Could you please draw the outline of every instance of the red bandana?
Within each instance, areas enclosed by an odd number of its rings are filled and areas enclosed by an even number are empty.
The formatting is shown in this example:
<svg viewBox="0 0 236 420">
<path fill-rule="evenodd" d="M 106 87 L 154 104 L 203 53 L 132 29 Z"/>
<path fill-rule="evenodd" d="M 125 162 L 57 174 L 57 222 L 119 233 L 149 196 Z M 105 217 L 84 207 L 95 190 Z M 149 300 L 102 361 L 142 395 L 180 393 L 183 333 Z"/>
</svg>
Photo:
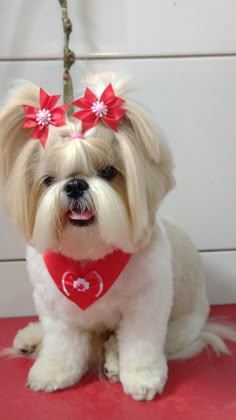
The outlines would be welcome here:
<svg viewBox="0 0 236 420">
<path fill-rule="evenodd" d="M 108 255 L 103 259 L 95 261 L 90 261 L 84 265 L 74 260 L 53 252 L 46 252 L 43 256 L 47 269 L 58 289 L 69 299 L 78 305 L 83 311 L 107 293 L 119 276 L 131 258 L 131 254 L 127 254 L 119 250 Z"/>
</svg>

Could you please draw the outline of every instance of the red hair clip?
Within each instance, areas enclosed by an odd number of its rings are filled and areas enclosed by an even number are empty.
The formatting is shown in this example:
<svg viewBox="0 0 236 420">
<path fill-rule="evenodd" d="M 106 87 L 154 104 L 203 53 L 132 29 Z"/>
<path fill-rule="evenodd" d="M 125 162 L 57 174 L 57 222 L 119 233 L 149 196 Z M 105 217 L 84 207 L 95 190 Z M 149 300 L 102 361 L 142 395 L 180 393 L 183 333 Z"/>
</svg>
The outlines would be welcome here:
<svg viewBox="0 0 236 420">
<path fill-rule="evenodd" d="M 118 129 L 118 122 L 127 111 L 126 109 L 120 107 L 125 101 L 121 98 L 115 96 L 111 83 L 105 88 L 99 100 L 97 97 L 88 87 L 85 91 L 84 97 L 80 98 L 72 103 L 74 105 L 82 109 L 82 111 L 77 111 L 71 115 L 82 121 L 83 132 L 91 128 L 97 124 L 101 119 L 110 127 L 115 131 L 119 130 Z"/>
<path fill-rule="evenodd" d="M 40 108 L 35 108 L 31 106 L 27 105 L 23 105 L 25 112 L 26 117 L 23 124 L 23 128 L 29 128 L 36 127 L 31 133 L 29 137 L 35 139 L 39 139 L 43 147 L 45 147 L 48 135 L 49 128 L 49 124 L 59 127 L 66 124 L 65 118 L 65 114 L 68 106 L 68 103 L 54 108 L 59 99 L 61 95 L 55 95 L 51 96 L 46 93 L 41 87 L 40 89 Z"/>
</svg>

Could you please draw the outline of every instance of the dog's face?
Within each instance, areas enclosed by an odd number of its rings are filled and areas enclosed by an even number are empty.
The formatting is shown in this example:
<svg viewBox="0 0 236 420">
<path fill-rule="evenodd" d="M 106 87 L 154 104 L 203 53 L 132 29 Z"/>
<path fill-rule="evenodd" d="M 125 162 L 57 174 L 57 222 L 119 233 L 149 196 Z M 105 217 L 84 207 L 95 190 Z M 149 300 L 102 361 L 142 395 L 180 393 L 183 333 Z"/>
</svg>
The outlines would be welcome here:
<svg viewBox="0 0 236 420">
<path fill-rule="evenodd" d="M 30 129 L 23 129 L 24 114 L 23 103 L 39 108 L 39 89 L 32 85 L 27 85 L 15 91 L 0 116 L 0 169 L 2 174 L 7 212 L 12 219 L 22 230 L 27 240 L 40 251 L 53 250 L 76 259 L 100 258 L 115 249 L 121 249 L 126 252 L 135 252 L 146 244 L 150 238 L 157 209 L 163 197 L 173 187 L 172 161 L 167 145 L 157 136 L 138 107 L 129 101 L 125 102 L 126 114 L 120 121 L 117 133 L 101 122 L 85 133 L 82 138 L 71 139 L 71 134 L 80 131 L 80 123 L 71 120 L 61 128 L 50 126 L 48 139 L 44 149 L 38 140 L 29 139 Z M 115 89 L 116 94 L 121 94 L 124 99 L 124 91 Z"/>
</svg>

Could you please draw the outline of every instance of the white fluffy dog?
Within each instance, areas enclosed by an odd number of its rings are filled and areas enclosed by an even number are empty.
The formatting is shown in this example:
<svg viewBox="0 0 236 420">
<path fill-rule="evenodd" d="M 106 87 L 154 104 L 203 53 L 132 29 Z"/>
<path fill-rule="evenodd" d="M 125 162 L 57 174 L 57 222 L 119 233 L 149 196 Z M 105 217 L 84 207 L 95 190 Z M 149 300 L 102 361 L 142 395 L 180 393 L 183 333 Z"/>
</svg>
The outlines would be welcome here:
<svg viewBox="0 0 236 420">
<path fill-rule="evenodd" d="M 93 345 L 93 335 L 109 331 L 110 335 L 105 344 L 105 374 L 113 380 L 120 380 L 126 393 L 139 400 L 152 400 L 156 394 L 162 392 L 167 378 L 167 359 L 191 357 L 210 344 L 218 353 L 228 351 L 221 337 L 236 340 L 236 332 L 228 327 L 207 322 L 209 307 L 199 255 L 186 235 L 168 221 L 156 216 L 160 203 L 174 184 L 172 157 L 165 141 L 154 129 L 138 105 L 127 99 L 125 87 L 120 82 L 113 85 L 115 95 L 110 100 L 118 100 L 110 117 L 109 100 L 102 102 L 100 82 L 93 87 L 97 99 L 87 112 L 84 106 L 81 116 L 82 122 L 96 117 L 91 128 L 82 132 L 81 122 L 72 118 L 56 124 L 55 101 L 44 97 L 44 109 L 39 99 L 41 92 L 35 85 L 25 84 L 12 92 L 0 116 L 0 163 L 7 213 L 22 231 L 27 241 L 27 267 L 34 291 L 34 300 L 41 323 L 31 324 L 16 335 L 14 346 L 21 353 L 37 352 L 37 358 L 29 373 L 28 384 L 33 390 L 52 391 L 73 385 L 86 373 L 97 349 Z M 36 127 L 36 134 L 32 136 L 32 127 Z M 78 264 L 78 275 L 73 264 Z M 37 123 L 31 123 L 35 114 Z"/>
</svg>

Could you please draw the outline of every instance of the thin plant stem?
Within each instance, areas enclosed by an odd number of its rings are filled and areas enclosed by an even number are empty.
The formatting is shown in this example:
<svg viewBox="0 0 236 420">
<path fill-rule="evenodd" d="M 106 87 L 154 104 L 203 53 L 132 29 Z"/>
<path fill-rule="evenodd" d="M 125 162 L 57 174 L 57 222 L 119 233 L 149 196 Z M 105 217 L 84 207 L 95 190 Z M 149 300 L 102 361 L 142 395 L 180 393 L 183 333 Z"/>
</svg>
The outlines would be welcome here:
<svg viewBox="0 0 236 420">
<path fill-rule="evenodd" d="M 69 44 L 70 36 L 72 32 L 72 25 L 71 21 L 68 16 L 68 9 L 67 0 L 58 0 L 61 6 L 62 18 L 64 37 L 64 59 L 63 82 L 63 93 L 64 103 L 68 103 L 71 104 L 73 100 L 73 85 L 70 73 L 70 67 L 74 64 L 75 60 L 75 55 L 73 51 L 69 48 Z M 67 111 L 68 117 L 74 111 L 74 107 L 70 104 Z"/>
</svg>

